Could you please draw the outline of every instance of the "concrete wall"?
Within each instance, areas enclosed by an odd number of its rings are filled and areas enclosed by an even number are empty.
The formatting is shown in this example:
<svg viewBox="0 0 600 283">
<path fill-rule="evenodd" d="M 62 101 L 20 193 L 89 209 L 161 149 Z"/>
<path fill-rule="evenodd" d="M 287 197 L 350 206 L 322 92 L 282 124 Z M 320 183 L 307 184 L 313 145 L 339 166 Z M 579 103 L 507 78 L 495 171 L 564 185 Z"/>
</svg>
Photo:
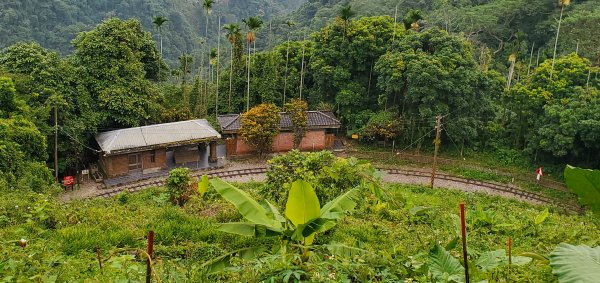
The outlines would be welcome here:
<svg viewBox="0 0 600 283">
<path fill-rule="evenodd" d="M 317 151 L 329 148 L 333 145 L 334 136 L 330 134 L 325 134 L 325 130 L 314 130 L 306 133 L 301 142 L 300 146 L 300 150 L 305 151 Z M 285 152 L 293 149 L 293 133 L 287 132 L 281 133 L 274 139 L 272 151 L 275 152 Z M 227 155 L 239 155 L 252 153 L 253 149 L 243 141 L 237 134 L 233 139 L 228 142 L 230 144 L 227 148 Z M 233 145 L 235 141 L 235 148 Z"/>
</svg>

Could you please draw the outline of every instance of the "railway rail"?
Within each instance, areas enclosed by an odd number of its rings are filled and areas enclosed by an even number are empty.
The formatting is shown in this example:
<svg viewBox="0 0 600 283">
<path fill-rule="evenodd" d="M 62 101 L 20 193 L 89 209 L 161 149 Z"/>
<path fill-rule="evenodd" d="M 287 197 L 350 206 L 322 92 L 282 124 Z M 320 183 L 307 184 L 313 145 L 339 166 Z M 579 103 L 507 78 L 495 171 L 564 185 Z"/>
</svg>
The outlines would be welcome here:
<svg viewBox="0 0 600 283">
<path fill-rule="evenodd" d="M 495 191 L 514 196 L 520 199 L 544 204 L 555 205 L 571 212 L 582 213 L 584 208 L 575 203 L 565 201 L 538 193 L 522 189 L 511 185 L 468 179 L 441 173 L 436 173 L 436 180 L 443 180 L 471 185 L 480 189 Z M 165 179 L 156 179 L 152 180 L 142 181 L 104 190 L 103 192 L 94 196 L 106 198 L 114 196 L 126 190 L 131 193 L 140 191 L 147 188 L 161 186 L 165 186 Z M 211 177 L 227 178 L 244 176 L 261 175 L 267 173 L 267 167 L 256 167 L 245 169 L 210 171 L 197 171 L 192 173 L 192 176 L 197 177 L 204 175 Z M 377 168 L 391 175 L 399 175 L 424 178 L 431 178 L 431 172 L 406 169 Z"/>
</svg>

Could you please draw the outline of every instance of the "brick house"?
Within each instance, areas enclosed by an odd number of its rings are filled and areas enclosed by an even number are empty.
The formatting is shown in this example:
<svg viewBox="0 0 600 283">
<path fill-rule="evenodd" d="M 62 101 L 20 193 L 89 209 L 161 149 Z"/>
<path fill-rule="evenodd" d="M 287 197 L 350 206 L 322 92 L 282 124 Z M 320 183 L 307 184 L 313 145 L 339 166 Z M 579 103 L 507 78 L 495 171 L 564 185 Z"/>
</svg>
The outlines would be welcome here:
<svg viewBox="0 0 600 283">
<path fill-rule="evenodd" d="M 332 148 L 335 138 L 335 134 L 342 124 L 334 115 L 331 111 L 307 111 L 307 128 L 306 133 L 301 142 L 300 146 L 300 150 L 305 151 L 315 151 Z M 226 141 L 227 155 L 238 155 L 252 153 L 252 148 L 244 142 L 239 134 L 241 114 L 229 114 L 227 115 L 219 115 L 217 119 L 220 126 L 223 137 Z M 292 123 L 290 118 L 286 112 L 280 112 L 280 134 L 274 138 L 272 152 L 284 152 L 293 149 L 294 141 L 294 136 L 292 130 Z"/>
<path fill-rule="evenodd" d="M 94 136 L 101 150 L 99 158 L 99 168 L 107 178 L 111 178 L 131 174 L 145 174 L 152 173 L 168 168 L 209 162 L 213 163 L 217 161 L 216 152 L 217 141 L 222 137 L 205 119 L 201 119 L 123 129 L 100 133 Z M 202 153 L 207 151 L 210 147 L 208 158 Z"/>
</svg>

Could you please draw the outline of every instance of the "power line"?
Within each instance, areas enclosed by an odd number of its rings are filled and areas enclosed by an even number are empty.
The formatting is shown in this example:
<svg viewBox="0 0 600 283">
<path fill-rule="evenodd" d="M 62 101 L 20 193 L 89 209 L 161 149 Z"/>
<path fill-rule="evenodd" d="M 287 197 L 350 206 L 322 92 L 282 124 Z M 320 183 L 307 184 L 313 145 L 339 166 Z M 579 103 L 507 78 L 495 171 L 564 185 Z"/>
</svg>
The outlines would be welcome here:
<svg viewBox="0 0 600 283">
<path fill-rule="evenodd" d="M 57 127 L 72 140 L 79 144 L 85 148 L 92 151 L 96 153 L 102 153 L 102 151 L 97 150 L 90 147 L 89 147 L 71 135 L 61 126 Z"/>
</svg>

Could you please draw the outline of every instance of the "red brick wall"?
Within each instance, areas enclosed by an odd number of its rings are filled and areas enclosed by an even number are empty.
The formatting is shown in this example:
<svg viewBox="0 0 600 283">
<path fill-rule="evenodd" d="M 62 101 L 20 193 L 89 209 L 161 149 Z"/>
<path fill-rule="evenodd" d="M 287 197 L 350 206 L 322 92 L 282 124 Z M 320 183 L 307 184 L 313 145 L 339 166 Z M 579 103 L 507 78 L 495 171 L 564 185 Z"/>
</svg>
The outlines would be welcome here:
<svg viewBox="0 0 600 283">
<path fill-rule="evenodd" d="M 151 162 L 151 151 L 146 151 L 142 152 L 143 168 L 144 170 L 148 169 L 157 168 L 166 168 L 166 149 L 156 149 L 155 152 L 155 162 Z"/>
<path fill-rule="evenodd" d="M 129 164 L 128 155 L 119 155 L 104 157 L 106 168 L 106 173 L 109 178 L 128 174 L 129 167 L 128 166 Z"/>
<path fill-rule="evenodd" d="M 300 150 L 305 151 L 321 150 L 332 147 L 328 145 L 328 141 L 324 130 L 308 131 L 300 143 Z M 285 132 L 280 134 L 274 139 L 272 152 L 284 152 L 293 149 L 293 133 Z M 253 153 L 253 149 L 245 143 L 243 141 L 238 135 L 235 139 L 236 141 L 236 146 L 235 151 L 228 149 L 227 155 L 245 154 Z"/>
<path fill-rule="evenodd" d="M 119 176 L 126 175 L 129 173 L 129 154 L 124 154 L 120 155 L 117 155 L 105 157 L 101 156 L 101 162 L 104 171 L 108 178 L 111 178 Z M 166 149 L 156 149 L 155 162 L 151 162 L 151 151 L 145 151 L 141 153 L 143 170 L 151 169 L 156 168 L 166 168 Z"/>
<path fill-rule="evenodd" d="M 284 152 L 293 149 L 294 142 L 294 138 L 293 133 L 290 133 L 286 132 L 284 133 L 280 133 L 274 140 L 272 150 L 274 152 Z"/>
<path fill-rule="evenodd" d="M 302 140 L 300 146 L 300 150 L 305 151 L 315 151 L 322 150 L 326 148 L 325 132 L 324 130 L 319 130 L 321 131 L 313 131 L 307 132 L 303 139 Z"/>
<path fill-rule="evenodd" d="M 245 143 L 239 135 L 237 135 L 235 139 L 237 140 L 237 142 L 235 154 L 247 154 L 252 152 L 253 150 L 250 146 Z"/>
</svg>

